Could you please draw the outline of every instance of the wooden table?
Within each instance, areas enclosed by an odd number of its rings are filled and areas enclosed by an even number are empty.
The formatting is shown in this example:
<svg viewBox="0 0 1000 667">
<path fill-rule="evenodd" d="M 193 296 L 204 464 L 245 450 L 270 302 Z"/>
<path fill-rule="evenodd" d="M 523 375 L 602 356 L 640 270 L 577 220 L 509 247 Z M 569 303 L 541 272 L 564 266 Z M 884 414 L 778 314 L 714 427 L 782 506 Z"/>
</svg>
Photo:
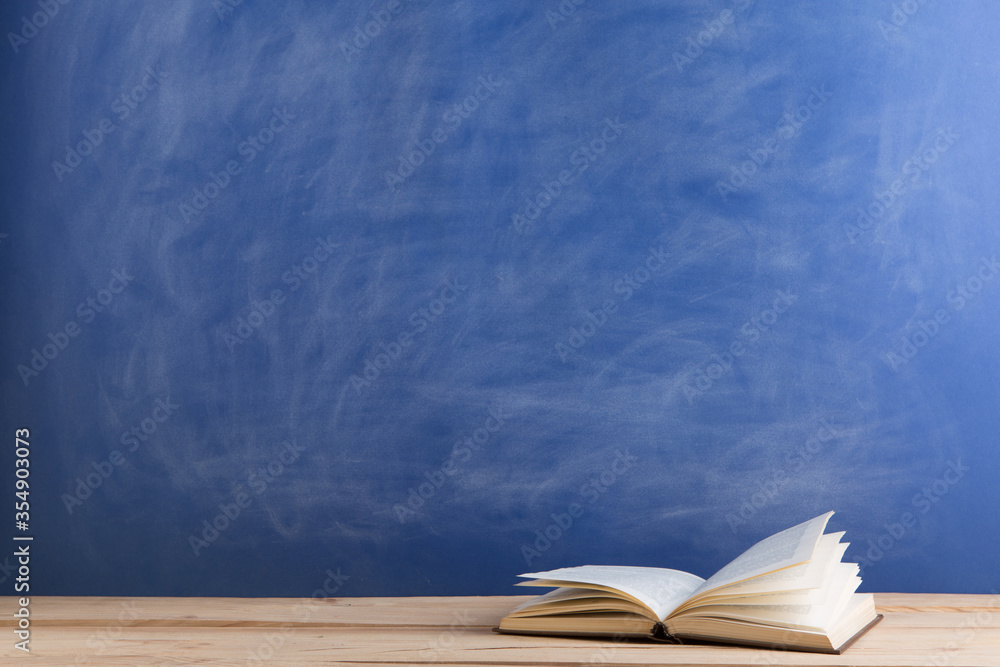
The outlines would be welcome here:
<svg viewBox="0 0 1000 667">
<path fill-rule="evenodd" d="M 30 599 L 30 655 L 14 648 L 16 598 L 3 598 L 0 664 L 31 665 L 286 665 L 290 666 L 398 664 L 493 665 L 803 665 L 1000 667 L 1000 596 L 876 594 L 876 603 L 885 620 L 844 654 L 836 656 L 720 646 L 679 646 L 501 635 L 491 632 L 501 617 L 525 597 L 342 598 L 319 601 L 308 599 L 36 597 Z"/>
</svg>

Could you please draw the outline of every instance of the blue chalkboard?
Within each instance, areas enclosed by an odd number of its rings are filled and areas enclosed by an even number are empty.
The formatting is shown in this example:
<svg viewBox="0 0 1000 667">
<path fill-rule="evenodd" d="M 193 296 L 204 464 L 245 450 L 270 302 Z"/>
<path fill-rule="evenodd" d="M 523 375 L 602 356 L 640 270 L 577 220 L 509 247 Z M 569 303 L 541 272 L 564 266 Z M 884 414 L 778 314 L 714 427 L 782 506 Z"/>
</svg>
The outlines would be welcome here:
<svg viewBox="0 0 1000 667">
<path fill-rule="evenodd" d="M 984 593 L 1000 586 L 998 492 L 1000 240 L 997 24 L 1000 8 L 990 2 L 779 2 L 766 0 L 243 2 L 232 0 L 98 3 L 15 0 L 0 9 L 4 35 L 2 131 L 3 429 L 0 494 L 14 501 L 18 428 L 30 433 L 30 522 L 19 528 L 8 503 L 8 532 L 33 538 L 32 594 L 261 596 L 505 594 L 518 573 L 586 563 L 657 565 L 708 575 L 761 537 L 832 509 L 832 529 L 845 530 L 868 590 Z M 0 573 L 9 593 L 16 584 L 9 556 Z"/>
</svg>

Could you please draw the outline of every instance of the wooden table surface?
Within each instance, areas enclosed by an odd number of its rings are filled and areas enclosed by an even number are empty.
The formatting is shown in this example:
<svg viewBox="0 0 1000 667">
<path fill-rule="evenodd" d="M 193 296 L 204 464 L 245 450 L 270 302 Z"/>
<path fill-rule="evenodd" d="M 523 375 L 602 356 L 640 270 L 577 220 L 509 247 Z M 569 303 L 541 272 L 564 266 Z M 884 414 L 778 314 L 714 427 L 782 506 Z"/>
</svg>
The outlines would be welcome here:
<svg viewBox="0 0 1000 667">
<path fill-rule="evenodd" d="M 511 636 L 492 633 L 500 618 L 525 597 L 338 598 L 320 601 L 305 599 L 46 597 L 30 598 L 30 655 L 14 648 L 16 598 L 5 597 L 0 665 L 22 665 L 286 665 L 290 666 L 399 664 L 492 665 L 838 665 L 892 667 L 1000 667 L 1000 596 L 876 594 L 876 603 L 885 620 L 844 654 L 837 656 L 721 646 L 681 646 L 616 642 L 599 640 Z"/>
</svg>

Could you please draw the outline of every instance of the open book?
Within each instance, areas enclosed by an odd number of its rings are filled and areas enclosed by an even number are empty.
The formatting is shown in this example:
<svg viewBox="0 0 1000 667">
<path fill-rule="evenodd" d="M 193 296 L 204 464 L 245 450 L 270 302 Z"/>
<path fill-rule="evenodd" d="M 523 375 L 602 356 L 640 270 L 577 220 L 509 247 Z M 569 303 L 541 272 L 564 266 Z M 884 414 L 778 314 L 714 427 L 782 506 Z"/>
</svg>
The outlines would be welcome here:
<svg viewBox="0 0 1000 667">
<path fill-rule="evenodd" d="M 582 566 L 518 575 L 532 580 L 517 585 L 557 588 L 517 607 L 501 621 L 498 632 L 522 634 L 644 637 L 679 643 L 689 640 L 732 643 L 839 654 L 881 619 L 876 613 L 872 595 L 854 593 L 861 582 L 858 564 L 840 562 L 849 543 L 839 542 L 844 533 L 822 534 L 833 511 L 762 540 L 706 580 L 691 574 L 672 569 L 620 566 Z"/>
</svg>

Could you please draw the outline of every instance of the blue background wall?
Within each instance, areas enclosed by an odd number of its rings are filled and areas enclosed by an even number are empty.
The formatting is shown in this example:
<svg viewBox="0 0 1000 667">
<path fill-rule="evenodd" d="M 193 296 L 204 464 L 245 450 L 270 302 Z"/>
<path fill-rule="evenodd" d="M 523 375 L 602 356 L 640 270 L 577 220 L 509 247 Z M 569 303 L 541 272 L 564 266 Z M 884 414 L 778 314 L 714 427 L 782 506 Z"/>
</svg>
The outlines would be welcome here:
<svg viewBox="0 0 1000 667">
<path fill-rule="evenodd" d="M 985 592 L 1000 584 L 998 314 L 999 93 L 995 3 L 689 1 L 647 2 L 466 1 L 227 3 L 65 3 L 49 19 L 30 1 L 5 4 L 2 128 L 3 432 L 31 430 L 32 593 L 47 594 L 305 596 L 325 585 L 343 595 L 504 594 L 520 572 L 589 563 L 661 565 L 709 575 L 759 538 L 834 508 L 831 528 L 848 531 L 850 557 L 864 564 L 865 590 Z M 2 493 L 13 496 L 14 447 L 3 448 Z"/>
</svg>

